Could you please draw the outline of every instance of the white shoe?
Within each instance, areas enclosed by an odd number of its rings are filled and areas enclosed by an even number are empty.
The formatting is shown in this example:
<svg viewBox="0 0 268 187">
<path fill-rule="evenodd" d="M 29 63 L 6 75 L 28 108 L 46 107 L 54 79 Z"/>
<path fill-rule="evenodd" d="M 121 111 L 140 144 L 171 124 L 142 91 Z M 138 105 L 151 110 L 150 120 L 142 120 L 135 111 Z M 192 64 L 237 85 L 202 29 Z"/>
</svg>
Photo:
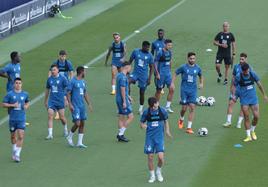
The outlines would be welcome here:
<svg viewBox="0 0 268 187">
<path fill-rule="evenodd" d="M 68 136 L 68 131 L 65 131 L 65 129 L 63 134 L 65 138 L 66 137 Z"/>
<path fill-rule="evenodd" d="M 155 176 L 156 175 L 151 175 L 148 181 L 148 183 L 154 183 L 156 179 Z"/>
<path fill-rule="evenodd" d="M 69 136 L 66 137 L 66 138 L 68 142 L 68 144 L 72 147 L 74 147 L 74 144 L 72 138 Z"/>
<path fill-rule="evenodd" d="M 241 123 L 237 123 L 236 128 L 240 128 L 239 129 L 241 128 Z"/>
<path fill-rule="evenodd" d="M 44 139 L 48 140 L 52 140 L 53 138 L 53 136 L 51 135 L 49 135 Z"/>
<path fill-rule="evenodd" d="M 227 128 L 231 126 L 231 123 L 227 122 L 222 125 L 222 126 Z"/>
<path fill-rule="evenodd" d="M 143 114 L 143 110 L 140 110 L 138 111 L 140 116 L 141 115 Z"/>
<path fill-rule="evenodd" d="M 77 147 L 82 148 L 87 148 L 87 146 L 83 144 L 77 144 Z"/>
<path fill-rule="evenodd" d="M 18 163 L 21 161 L 19 156 L 14 156 L 14 161 Z"/>
<path fill-rule="evenodd" d="M 174 112 L 170 107 L 166 107 L 166 111 L 170 113 L 173 113 Z"/>
<path fill-rule="evenodd" d="M 164 180 L 162 175 L 161 172 L 156 172 L 156 176 L 158 181 L 160 182 L 164 182 L 162 181 Z"/>
</svg>

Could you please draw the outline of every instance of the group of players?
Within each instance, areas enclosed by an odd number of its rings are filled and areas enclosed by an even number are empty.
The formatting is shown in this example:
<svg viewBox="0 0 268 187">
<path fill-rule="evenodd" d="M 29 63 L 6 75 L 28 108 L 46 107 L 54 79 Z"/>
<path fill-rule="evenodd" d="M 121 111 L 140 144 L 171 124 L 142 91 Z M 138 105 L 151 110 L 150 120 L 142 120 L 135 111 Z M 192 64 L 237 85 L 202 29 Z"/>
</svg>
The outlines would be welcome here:
<svg viewBox="0 0 268 187">
<path fill-rule="evenodd" d="M 125 137 L 125 132 L 129 124 L 133 121 L 134 117 L 132 109 L 132 99 L 130 96 L 130 85 L 138 82 L 139 92 L 139 101 L 140 127 L 146 129 L 146 135 L 144 149 L 144 153 L 148 155 L 148 165 L 150 173 L 149 183 L 153 183 L 157 178 L 161 183 L 163 179 L 161 171 L 164 159 L 164 134 L 166 131 L 167 136 L 172 137 L 169 128 L 168 117 L 168 113 L 172 113 L 171 104 L 175 88 L 175 81 L 178 75 L 181 75 L 180 96 L 181 109 L 178 121 L 178 129 L 184 129 L 184 115 L 189 108 L 188 122 L 185 133 L 194 134 L 192 127 L 197 95 L 197 90 L 203 88 L 203 77 L 201 68 L 196 63 L 196 54 L 192 52 L 187 53 L 187 62 L 176 69 L 172 77 L 171 67 L 173 59 L 172 52 L 172 40 L 164 38 L 164 29 L 157 30 L 158 38 L 151 44 L 147 41 L 143 41 L 141 49 L 135 49 L 131 54 L 129 60 L 126 60 L 126 45 L 121 39 L 119 33 L 113 33 L 113 42 L 108 51 L 105 62 L 106 66 L 112 52 L 112 59 L 111 63 L 112 71 L 112 90 L 111 94 L 115 95 L 115 99 L 118 111 L 118 129 L 117 140 L 120 142 L 127 142 L 130 140 Z M 84 133 L 84 125 L 86 118 L 86 108 L 85 101 L 91 111 L 92 107 L 86 88 L 86 84 L 84 80 L 85 72 L 85 67 L 81 66 L 77 67 L 75 77 L 71 62 L 66 59 L 66 51 L 62 50 L 59 53 L 59 59 L 52 64 L 49 71 L 49 78 L 47 79 L 45 95 L 45 105 L 48 111 L 48 136 L 45 138 L 49 140 L 53 139 L 53 117 L 56 112 L 64 127 L 64 134 L 70 146 L 74 146 L 72 138 L 78 128 L 78 147 L 87 148 L 82 142 Z M 247 63 L 247 53 L 240 53 L 240 63 L 235 65 L 233 69 L 233 75 L 230 88 L 230 97 L 227 114 L 227 122 L 222 126 L 230 128 L 231 124 L 232 109 L 237 100 L 240 99 L 241 109 L 239 120 L 237 127 L 241 129 L 241 125 L 243 118 L 247 135 L 243 142 L 248 142 L 252 140 L 257 140 L 255 130 L 259 117 L 259 113 L 258 100 L 255 87 L 256 82 L 266 101 L 268 99 L 257 75 Z M 7 88 L 7 94 L 4 98 L 2 103 L 3 107 L 8 108 L 12 147 L 12 157 L 16 162 L 20 162 L 20 155 L 23 139 L 26 120 L 25 115 L 25 111 L 29 106 L 29 98 L 28 93 L 22 90 L 22 81 L 20 77 L 20 56 L 18 52 L 11 52 L 11 62 L 0 70 L 0 76 L 4 77 L 8 79 Z M 224 85 L 228 84 L 228 71 L 234 60 L 236 48 L 234 35 L 229 30 L 229 22 L 223 22 L 223 31 L 217 34 L 214 40 L 214 45 L 218 46 L 218 50 L 216 58 L 216 70 L 218 74 L 217 82 L 221 82 L 222 75 L 220 69 L 223 59 L 225 64 L 225 75 L 223 83 Z M 151 80 L 154 75 L 156 89 L 155 96 L 148 99 L 148 108 L 144 110 L 145 94 L 146 88 L 151 84 Z M 69 106 L 72 116 L 74 124 L 69 132 L 67 128 L 67 121 L 64 115 L 65 106 Z M 167 103 L 165 108 L 159 106 L 159 101 L 165 85 L 168 89 Z M 153 160 L 154 154 L 158 154 L 158 161 L 156 172 L 154 170 Z M 254 118 L 250 123 L 250 108 Z M 130 71 L 134 62 L 134 70 Z"/>
</svg>

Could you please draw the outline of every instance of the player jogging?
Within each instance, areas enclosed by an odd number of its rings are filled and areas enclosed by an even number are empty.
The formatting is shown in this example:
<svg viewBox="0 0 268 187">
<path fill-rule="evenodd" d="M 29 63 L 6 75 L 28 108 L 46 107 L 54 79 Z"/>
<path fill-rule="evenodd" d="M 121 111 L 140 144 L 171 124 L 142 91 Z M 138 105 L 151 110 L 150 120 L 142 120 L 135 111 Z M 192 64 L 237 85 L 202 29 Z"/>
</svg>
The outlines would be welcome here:
<svg viewBox="0 0 268 187">
<path fill-rule="evenodd" d="M 68 144 L 73 147 L 74 145 L 72 138 L 76 130 L 78 129 L 78 140 L 77 147 L 83 148 L 87 148 L 87 146 L 83 144 L 84 131 L 85 121 L 87 119 L 86 110 L 86 106 L 84 100 L 85 100 L 88 107 L 91 112 L 93 110 L 89 95 L 88 94 L 86 88 L 86 84 L 84 79 L 85 75 L 85 68 L 81 66 L 80 66 L 76 69 L 77 72 L 77 76 L 72 78 L 68 87 L 68 92 L 67 97 L 69 104 L 70 111 L 72 112 L 72 116 L 74 125 L 72 127 L 67 138 Z"/>
<path fill-rule="evenodd" d="M 129 141 L 124 135 L 125 132 L 130 123 L 134 120 L 134 116 L 132 112 L 132 103 L 131 105 L 132 100 L 130 96 L 129 95 L 129 87 L 127 74 L 131 71 L 131 63 L 127 61 L 126 61 L 122 63 L 122 65 L 121 72 L 117 75 L 116 84 L 116 101 L 118 112 L 118 129 L 117 140 L 120 142 L 127 142 Z"/>
<path fill-rule="evenodd" d="M 158 182 L 163 182 L 163 178 L 162 174 L 161 169 L 164 163 L 164 135 L 166 131 L 166 133 L 168 137 L 172 137 L 170 133 L 168 120 L 168 115 L 167 111 L 163 108 L 159 107 L 159 103 L 157 99 L 154 97 L 149 97 L 148 102 L 149 108 L 144 111 L 142 115 L 140 120 L 141 124 L 140 123 L 141 128 L 146 129 L 146 135 L 144 149 L 144 153 L 148 155 L 148 166 L 150 174 L 150 177 L 148 181 L 149 183 L 153 183 L 157 177 Z M 156 172 L 154 170 L 154 154 L 157 154 L 158 158 L 158 163 L 157 165 Z M 156 177 L 155 176 L 156 173 Z"/>
<path fill-rule="evenodd" d="M 258 99 L 256 91 L 255 84 L 256 83 L 260 90 L 266 102 L 268 102 L 268 98 L 266 94 L 258 76 L 254 71 L 250 71 L 250 66 L 246 63 L 244 63 L 241 68 L 242 72 L 236 75 L 235 79 L 234 84 L 235 85 L 232 90 L 233 99 L 236 100 L 235 94 L 237 88 L 239 91 L 239 95 L 241 107 L 242 110 L 244 115 L 244 123 L 246 131 L 246 138 L 242 141 L 247 142 L 254 140 L 257 140 L 257 136 L 255 132 L 255 129 L 257 125 L 259 118 L 259 108 Z M 250 121 L 250 110 L 252 111 L 253 117 L 252 121 Z"/>
<path fill-rule="evenodd" d="M 203 80 L 202 71 L 200 67 L 196 64 L 196 54 L 193 52 L 189 52 L 187 55 L 188 59 L 188 63 L 184 64 L 178 68 L 173 76 L 172 84 L 173 90 L 175 87 L 174 83 L 177 76 L 181 74 L 181 78 L 180 95 L 181 98 L 180 103 L 182 106 L 180 113 L 180 117 L 178 121 L 178 128 L 181 129 L 184 127 L 184 116 L 187 110 L 188 107 L 189 109 L 188 124 L 187 126 L 186 133 L 191 134 L 195 133 L 192 129 L 192 124 L 194 116 L 194 112 L 196 104 L 197 92 L 197 77 L 199 77 L 199 89 L 203 88 Z"/>
<path fill-rule="evenodd" d="M 161 94 L 161 90 L 166 86 L 168 87 L 169 91 L 167 98 L 166 110 L 170 113 L 173 113 L 173 110 L 171 108 L 171 103 L 174 91 L 175 90 L 171 87 L 172 79 L 171 69 L 172 59 L 172 55 L 171 51 L 172 47 L 172 40 L 168 39 L 166 39 L 165 42 L 165 47 L 161 50 L 158 53 L 156 59 L 155 66 L 156 82 L 155 80 L 156 86 L 156 90 L 155 97 L 159 100 L 160 100 Z"/>
<path fill-rule="evenodd" d="M 223 31 L 218 33 L 215 37 L 214 40 L 214 45 L 218 46 L 218 49 L 216 57 L 216 70 L 218 74 L 217 82 L 219 82 L 221 81 L 222 75 L 220 69 L 222 61 L 223 60 L 224 60 L 225 66 L 224 84 L 225 86 L 228 82 L 227 77 L 228 79 L 228 73 L 230 65 L 232 65 L 232 64 L 234 60 L 236 48 L 234 35 L 230 32 L 229 31 L 230 26 L 228 22 L 224 22 L 223 25 Z"/>
<path fill-rule="evenodd" d="M 140 49 L 135 49 L 132 53 L 129 61 L 131 64 L 134 60 L 134 71 L 130 74 L 129 83 L 131 84 L 135 84 L 138 80 L 138 86 L 140 90 L 139 92 L 140 96 L 140 104 L 139 111 L 140 115 L 142 114 L 143 110 L 145 91 L 147 87 L 151 83 L 151 79 L 154 69 L 154 63 L 152 54 L 149 51 L 150 47 L 150 43 L 147 41 L 143 41 L 142 44 L 142 48 Z M 149 76 L 148 74 L 148 70 L 150 67 Z"/>
<path fill-rule="evenodd" d="M 25 112 L 29 107 L 29 98 L 28 93 L 22 90 L 22 82 L 21 78 L 16 78 L 12 81 L 14 81 L 14 89 L 7 93 L 7 94 L 4 98 L 2 103 L 3 107 L 8 108 L 9 120 L 9 128 L 11 133 L 12 153 L 12 158 L 15 162 L 19 162 L 21 161 L 20 156 L 24 139 L 24 135 L 26 116 Z"/>
<path fill-rule="evenodd" d="M 223 127 L 230 127 L 232 123 L 231 120 L 232 120 L 232 116 L 233 108 L 236 102 L 235 102 L 239 97 L 239 90 L 237 87 L 236 92 L 236 96 L 235 94 L 236 100 L 233 100 L 232 91 L 231 93 L 233 85 L 234 87 L 234 82 L 236 75 L 241 73 L 242 71 L 241 66 L 245 63 L 247 63 L 247 54 L 245 53 L 241 53 L 240 56 L 240 63 L 234 65 L 233 72 L 232 85 L 231 83 L 230 92 L 231 92 L 230 94 L 227 111 L 227 119 L 226 123 L 223 124 Z M 240 112 L 238 120 L 236 127 L 237 128 L 241 128 L 241 124 L 244 118 L 243 115 L 242 109 L 240 109 Z M 249 69 L 252 70 L 252 68 Z M 237 86 L 239 86 L 238 84 Z"/>
<path fill-rule="evenodd" d="M 114 40 L 111 46 L 109 47 L 107 55 L 106 54 L 105 64 L 107 67 L 107 63 L 111 53 L 112 51 L 112 61 L 111 66 L 112 80 L 111 78 L 112 90 L 111 95 L 115 95 L 116 91 L 116 76 L 119 71 L 120 73 L 120 69 L 122 65 L 123 60 L 126 54 L 126 45 L 125 43 L 121 41 L 120 34 L 116 32 L 117 33 L 113 33 L 113 38 Z"/>
<path fill-rule="evenodd" d="M 51 66 L 51 76 L 47 79 L 46 86 L 45 97 L 44 104 L 48 111 L 48 135 L 45 139 L 49 140 L 53 139 L 53 120 L 54 112 L 59 112 L 59 117 L 61 121 L 64 128 L 64 134 L 65 138 L 68 134 L 67 123 L 67 121 L 64 114 L 65 110 L 65 100 L 64 98 L 68 84 L 68 83 L 67 79 L 63 76 L 59 74 L 59 70 L 57 64 L 56 66 L 55 64 Z"/>
</svg>

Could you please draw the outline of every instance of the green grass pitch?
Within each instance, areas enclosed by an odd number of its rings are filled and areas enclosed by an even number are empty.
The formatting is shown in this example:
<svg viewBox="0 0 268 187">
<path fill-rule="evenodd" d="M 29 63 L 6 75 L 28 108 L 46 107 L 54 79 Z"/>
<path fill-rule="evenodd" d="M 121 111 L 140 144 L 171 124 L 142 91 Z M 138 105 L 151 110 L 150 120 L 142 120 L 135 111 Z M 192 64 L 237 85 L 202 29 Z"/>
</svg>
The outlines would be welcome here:
<svg viewBox="0 0 268 187">
<path fill-rule="evenodd" d="M 175 95 L 172 106 L 176 112 L 169 117 L 173 139 L 166 139 L 166 162 L 162 172 L 165 178 L 164 183 L 147 184 L 148 175 L 146 157 L 143 153 L 144 136 L 145 132 L 139 128 L 138 103 L 138 90 L 136 86 L 132 86 L 132 94 L 135 100 L 133 107 L 135 119 L 126 133 L 131 140 L 127 145 L 116 142 L 117 125 L 116 108 L 113 96 L 110 96 L 110 68 L 104 66 L 104 58 L 91 65 L 87 73 L 86 78 L 88 89 L 93 101 L 94 112 L 89 114 L 89 118 L 86 123 L 86 131 L 84 142 L 89 147 L 85 150 L 68 147 L 66 142 L 62 135 L 62 128 L 59 122 L 54 122 L 54 141 L 44 141 L 47 134 L 47 114 L 42 99 L 34 104 L 27 113 L 27 118 L 31 125 L 27 128 L 25 143 L 22 152 L 22 163 L 16 164 L 10 160 L 11 148 L 7 123 L 3 124 L 0 128 L 0 187 L 29 186 L 49 187 L 60 186 L 70 187 L 75 186 L 108 187 L 164 186 L 169 187 L 182 186 L 221 187 L 232 186 L 255 187 L 268 186 L 268 180 L 265 175 L 268 171 L 268 143 L 267 136 L 268 108 L 260 96 L 261 119 L 257 128 L 258 141 L 249 143 L 242 143 L 245 133 L 243 129 L 225 129 L 220 126 L 225 122 L 229 88 L 216 83 L 214 64 L 216 49 L 212 44 L 213 38 L 220 29 L 223 21 L 228 20 L 231 25 L 231 30 L 236 36 L 238 53 L 247 52 L 249 62 L 261 77 L 264 85 L 268 92 L 267 51 L 268 32 L 267 19 L 267 8 L 268 2 L 264 0 L 255 1 L 249 0 L 186 0 L 185 2 L 157 20 L 127 41 L 128 55 L 135 48 L 140 47 L 143 40 L 153 41 L 156 36 L 156 30 L 163 27 L 166 31 L 166 37 L 174 40 L 174 59 L 173 70 L 186 61 L 186 52 L 191 51 L 196 51 L 198 64 L 202 67 L 205 80 L 204 88 L 199 95 L 212 96 L 216 98 L 216 106 L 209 108 L 198 107 L 193 125 L 195 131 L 202 126 L 207 127 L 209 131 L 208 137 L 203 138 L 188 135 L 184 132 L 177 129 L 178 112 L 181 107 L 178 103 L 179 87 L 177 82 Z M 22 75 L 24 82 L 24 89 L 30 92 L 31 99 L 44 92 L 48 68 L 51 63 L 57 56 L 58 50 L 63 48 L 67 50 L 70 58 L 75 66 L 82 65 L 87 63 L 105 51 L 111 43 L 111 32 L 118 31 L 125 38 L 176 4 L 181 0 L 124 0 L 115 2 L 114 6 L 48 41 L 44 39 L 44 43 L 22 54 Z M 42 26 L 44 33 L 51 32 L 55 23 L 59 28 L 61 24 L 57 18 L 27 29 L 21 32 L 33 34 Z M 88 0 L 72 10 L 67 10 L 66 15 L 73 16 L 90 4 Z M 0 42 L 0 48 L 9 47 L 7 41 L 20 35 L 20 33 Z M 23 43 L 23 38 L 15 40 L 22 47 L 14 50 L 25 51 L 23 47 L 31 44 Z M 0 93 L 1 99 L 5 92 L 5 81 L 0 79 Z M 146 92 L 146 97 L 153 95 L 155 89 L 153 83 Z M 238 150 L 232 146 L 240 142 L 244 147 Z M 238 104 L 235 108 L 233 122 L 238 116 Z M 0 113 L 1 119 L 6 116 L 6 111 L 1 108 Z M 71 125 L 70 111 L 67 111 L 68 125 Z M 165 104 L 166 94 L 162 97 L 161 104 Z M 212 48 L 213 52 L 207 53 L 206 48 Z"/>
</svg>

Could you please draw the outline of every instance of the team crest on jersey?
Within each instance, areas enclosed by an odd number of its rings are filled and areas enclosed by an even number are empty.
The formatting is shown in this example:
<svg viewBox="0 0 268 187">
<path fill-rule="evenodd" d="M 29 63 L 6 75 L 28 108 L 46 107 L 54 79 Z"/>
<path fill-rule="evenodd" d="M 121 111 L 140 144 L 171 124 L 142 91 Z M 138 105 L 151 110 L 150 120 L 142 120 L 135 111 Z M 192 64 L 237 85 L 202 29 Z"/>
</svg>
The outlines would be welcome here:
<svg viewBox="0 0 268 187">
<path fill-rule="evenodd" d="M 159 44 L 157 43 L 158 48 L 159 46 Z"/>
<path fill-rule="evenodd" d="M 55 82 L 58 84 L 61 82 L 58 80 Z"/>
<path fill-rule="evenodd" d="M 227 35 L 227 39 L 229 39 L 229 35 Z"/>
<path fill-rule="evenodd" d="M 16 99 L 16 96 L 13 96 L 13 99 Z"/>
<path fill-rule="evenodd" d="M 189 73 L 189 70 L 187 68 L 187 73 Z"/>
<path fill-rule="evenodd" d="M 195 75 L 197 71 L 195 69 L 194 71 Z"/>
<path fill-rule="evenodd" d="M 21 96 L 21 100 L 24 100 L 24 98 L 25 97 Z"/>
<path fill-rule="evenodd" d="M 80 84 L 78 82 L 77 87 L 80 87 Z"/>
<path fill-rule="evenodd" d="M 146 57 L 145 55 L 145 60 L 148 59 L 147 55 Z"/>
</svg>

